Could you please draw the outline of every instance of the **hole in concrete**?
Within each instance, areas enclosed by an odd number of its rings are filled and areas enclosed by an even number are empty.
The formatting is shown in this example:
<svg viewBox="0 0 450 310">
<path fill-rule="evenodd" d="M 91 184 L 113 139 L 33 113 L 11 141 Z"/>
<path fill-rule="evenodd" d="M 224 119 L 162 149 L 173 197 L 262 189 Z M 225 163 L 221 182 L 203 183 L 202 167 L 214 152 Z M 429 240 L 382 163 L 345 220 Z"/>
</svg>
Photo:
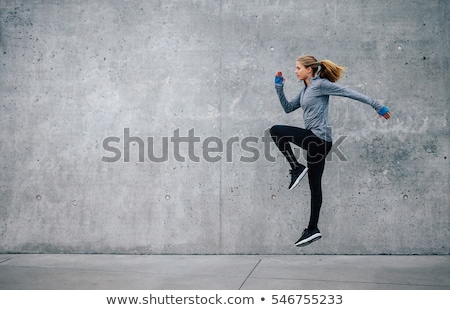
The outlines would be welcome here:
<svg viewBox="0 0 450 310">
<path fill-rule="evenodd" d="M 170 196 L 168 195 L 166 195 L 165 198 L 166 200 L 170 200 Z"/>
<path fill-rule="evenodd" d="M 276 195 L 272 195 L 271 199 L 272 197 L 272 200 L 274 200 L 276 199 Z"/>
<path fill-rule="evenodd" d="M 409 199 L 408 198 L 408 195 L 404 195 L 403 198 L 405 200 Z"/>
<path fill-rule="evenodd" d="M 272 52 L 276 49 L 272 46 L 271 45 L 270 49 Z"/>
<path fill-rule="evenodd" d="M 37 200 L 41 200 L 41 196 L 39 195 L 37 195 L 36 198 Z"/>
</svg>

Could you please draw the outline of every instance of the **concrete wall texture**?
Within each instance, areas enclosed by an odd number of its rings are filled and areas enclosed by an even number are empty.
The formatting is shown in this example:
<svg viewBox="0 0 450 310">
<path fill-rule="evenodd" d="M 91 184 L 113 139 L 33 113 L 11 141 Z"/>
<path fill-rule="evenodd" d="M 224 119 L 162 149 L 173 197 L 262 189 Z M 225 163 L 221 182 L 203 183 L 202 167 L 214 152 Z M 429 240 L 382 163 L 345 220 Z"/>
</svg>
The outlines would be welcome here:
<svg viewBox="0 0 450 310">
<path fill-rule="evenodd" d="M 39 253 L 219 254 L 449 254 L 449 209 L 449 1 L 376 1 L 372 0 L 314 1 L 231 1 L 173 1 L 73 0 L 17 1 L 0 0 L 0 252 Z M 377 99 L 391 109 L 392 120 L 380 120 L 375 111 L 365 104 L 339 97 L 331 97 L 330 114 L 336 148 L 328 158 L 323 178 L 324 199 L 319 226 L 324 238 L 300 250 L 293 245 L 308 223 L 310 196 L 307 180 L 292 192 L 287 190 L 289 166 L 273 143 L 269 143 L 266 130 L 276 123 L 304 127 L 301 110 L 286 115 L 280 106 L 273 84 L 274 74 L 281 69 L 286 77 L 285 93 L 292 99 L 302 87 L 294 75 L 296 57 L 309 53 L 320 59 L 330 59 L 348 68 L 340 83 Z"/>
</svg>

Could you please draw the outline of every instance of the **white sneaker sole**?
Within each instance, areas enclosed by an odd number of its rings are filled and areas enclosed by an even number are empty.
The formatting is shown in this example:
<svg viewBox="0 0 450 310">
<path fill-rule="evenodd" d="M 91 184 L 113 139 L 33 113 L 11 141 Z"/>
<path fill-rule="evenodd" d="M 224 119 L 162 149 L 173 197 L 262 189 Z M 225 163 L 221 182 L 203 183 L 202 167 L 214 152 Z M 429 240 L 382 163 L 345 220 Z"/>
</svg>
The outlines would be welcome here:
<svg viewBox="0 0 450 310">
<path fill-rule="evenodd" d="M 305 168 L 298 178 L 296 180 L 292 186 L 289 190 L 293 190 L 299 183 L 306 174 L 308 172 L 309 168 L 305 167 Z"/>
<path fill-rule="evenodd" d="M 315 234 L 307 238 L 296 243 L 294 244 L 298 247 L 300 247 L 308 245 L 313 242 L 318 240 L 323 236 L 319 233 L 315 233 Z"/>
</svg>

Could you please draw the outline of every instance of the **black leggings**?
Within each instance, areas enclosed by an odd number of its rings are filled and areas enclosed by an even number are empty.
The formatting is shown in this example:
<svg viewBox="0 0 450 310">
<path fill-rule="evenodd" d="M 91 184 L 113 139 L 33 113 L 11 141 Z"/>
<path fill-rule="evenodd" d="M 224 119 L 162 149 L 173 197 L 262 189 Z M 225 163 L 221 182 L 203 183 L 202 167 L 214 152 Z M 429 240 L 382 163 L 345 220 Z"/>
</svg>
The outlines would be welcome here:
<svg viewBox="0 0 450 310">
<path fill-rule="evenodd" d="M 291 166 L 292 170 L 300 166 L 291 148 L 290 143 L 293 143 L 307 151 L 307 156 L 308 176 L 311 193 L 311 213 L 308 228 L 309 229 L 317 228 L 322 201 L 322 189 L 321 182 L 325 164 L 325 160 L 332 147 L 332 142 L 325 141 L 314 135 L 312 131 L 296 127 L 279 125 L 275 125 L 270 130 L 271 135 L 275 143 L 286 158 Z"/>
</svg>

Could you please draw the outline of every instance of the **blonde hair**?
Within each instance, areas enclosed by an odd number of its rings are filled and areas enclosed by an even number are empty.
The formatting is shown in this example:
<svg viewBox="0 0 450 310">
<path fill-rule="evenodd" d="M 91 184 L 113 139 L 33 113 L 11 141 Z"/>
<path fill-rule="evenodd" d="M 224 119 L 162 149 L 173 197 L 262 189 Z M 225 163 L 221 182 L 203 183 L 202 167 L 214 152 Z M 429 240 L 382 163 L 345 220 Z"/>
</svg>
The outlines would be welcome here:
<svg viewBox="0 0 450 310">
<path fill-rule="evenodd" d="M 318 73 L 321 78 L 325 78 L 332 82 L 335 82 L 341 78 L 345 70 L 345 67 L 337 65 L 333 62 L 329 60 L 322 60 L 319 63 L 315 57 L 307 55 L 298 58 L 297 61 L 307 68 L 311 67 L 315 76 Z M 320 70 L 319 68 L 320 65 Z"/>
</svg>

